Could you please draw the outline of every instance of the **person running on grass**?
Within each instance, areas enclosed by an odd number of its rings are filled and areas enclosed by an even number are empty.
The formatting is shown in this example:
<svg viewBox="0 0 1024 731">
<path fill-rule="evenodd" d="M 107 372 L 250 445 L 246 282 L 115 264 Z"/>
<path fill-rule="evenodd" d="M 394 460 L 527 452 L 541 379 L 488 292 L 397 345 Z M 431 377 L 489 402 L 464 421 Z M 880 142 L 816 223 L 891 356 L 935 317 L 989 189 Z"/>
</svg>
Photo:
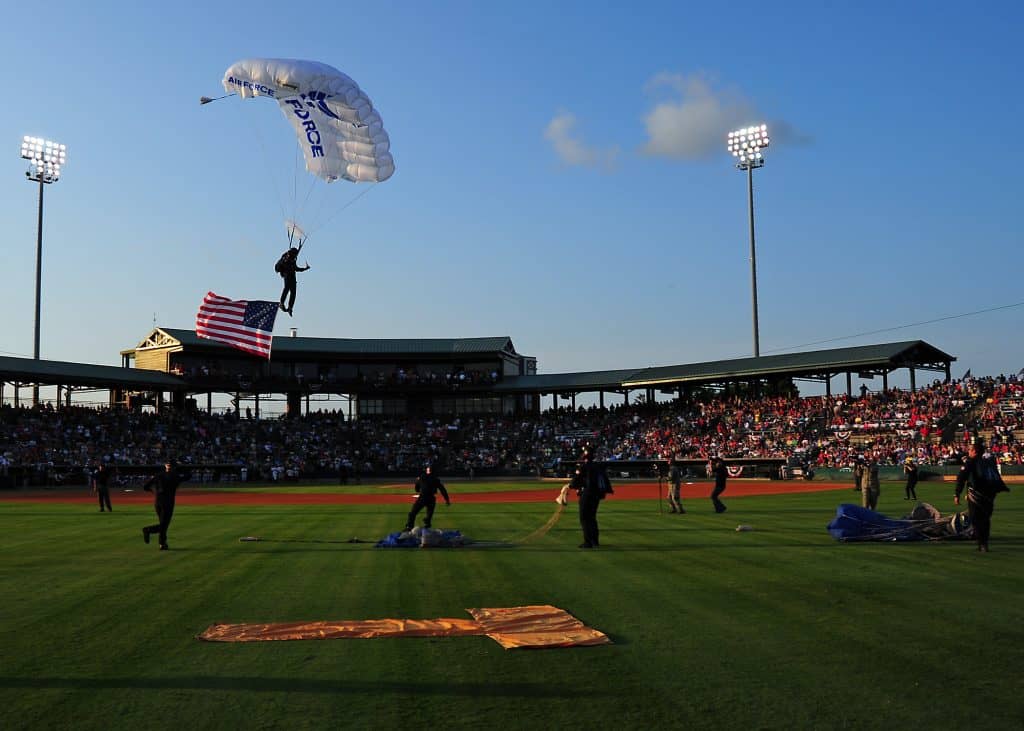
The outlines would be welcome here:
<svg viewBox="0 0 1024 731">
<path fill-rule="evenodd" d="M 714 488 L 710 497 L 716 513 L 722 513 L 727 510 L 727 506 L 720 500 L 720 495 L 725 491 L 728 473 L 728 469 L 723 458 L 719 455 L 712 459 L 710 468 L 711 474 L 714 478 Z"/>
<path fill-rule="evenodd" d="M 405 531 L 413 530 L 417 514 L 426 507 L 426 514 L 423 527 L 430 529 L 436 505 L 436 494 L 440 492 L 447 506 L 451 504 L 450 498 L 445 487 L 438 477 L 434 474 L 432 466 L 428 465 L 421 476 L 416 480 L 415 487 L 417 497 L 408 515 L 406 524 Z"/>
<path fill-rule="evenodd" d="M 149 544 L 151 534 L 157 533 L 159 537 L 159 550 L 168 550 L 167 535 L 169 525 L 174 511 L 176 492 L 180 484 L 190 478 L 191 472 L 177 467 L 171 460 L 165 463 L 164 470 L 150 478 L 143 486 L 144 490 L 154 492 L 154 507 L 159 523 L 142 528 L 142 532 L 145 543 Z"/>
</svg>

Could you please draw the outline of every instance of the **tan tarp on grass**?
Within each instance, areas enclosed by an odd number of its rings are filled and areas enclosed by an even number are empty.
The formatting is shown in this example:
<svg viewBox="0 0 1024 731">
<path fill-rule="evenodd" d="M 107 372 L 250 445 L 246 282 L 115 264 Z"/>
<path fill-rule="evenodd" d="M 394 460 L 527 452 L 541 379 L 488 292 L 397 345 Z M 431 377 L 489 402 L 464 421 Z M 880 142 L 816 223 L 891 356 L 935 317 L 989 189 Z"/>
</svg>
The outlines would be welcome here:
<svg viewBox="0 0 1024 731">
<path fill-rule="evenodd" d="M 506 648 L 552 648 L 611 644 L 610 639 L 603 633 L 587 626 L 564 610 L 548 605 L 518 607 L 467 609 L 474 619 L 454 619 L 414 620 L 388 619 L 329 622 L 322 621 L 312 622 L 229 624 L 213 624 L 197 637 L 203 641 L 240 642 L 317 639 L 362 639 L 388 637 L 425 637 L 488 636 Z"/>
<path fill-rule="evenodd" d="M 467 610 L 482 627 L 482 633 L 498 642 L 506 649 L 519 648 L 552 648 L 611 644 L 611 640 L 603 633 L 587 626 L 566 611 L 550 605 L 524 607 L 471 609 Z"/>
</svg>

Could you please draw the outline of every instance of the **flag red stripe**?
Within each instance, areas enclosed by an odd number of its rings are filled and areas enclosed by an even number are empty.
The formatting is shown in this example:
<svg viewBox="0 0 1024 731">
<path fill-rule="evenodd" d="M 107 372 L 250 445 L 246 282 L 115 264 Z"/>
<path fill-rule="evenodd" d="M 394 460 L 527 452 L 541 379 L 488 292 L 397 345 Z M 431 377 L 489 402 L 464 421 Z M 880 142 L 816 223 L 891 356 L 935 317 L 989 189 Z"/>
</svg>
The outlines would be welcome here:
<svg viewBox="0 0 1024 731">
<path fill-rule="evenodd" d="M 250 353 L 266 357 L 269 357 L 270 351 L 270 346 L 261 347 L 249 344 L 247 341 L 221 337 L 214 335 L 204 334 L 197 332 L 197 336 L 208 339 L 227 344 Z"/>
<path fill-rule="evenodd" d="M 205 325 L 197 326 L 197 332 L 202 331 L 211 333 L 215 333 L 242 341 L 251 341 L 255 343 L 265 343 L 269 345 L 273 336 L 262 331 L 251 330 L 246 328 L 229 327 L 221 325 Z"/>
<path fill-rule="evenodd" d="M 225 343 L 248 353 L 269 359 L 273 332 L 244 326 L 244 317 L 249 301 L 236 301 L 208 292 L 204 298 L 196 317 L 196 336 Z"/>
<path fill-rule="evenodd" d="M 244 318 L 227 317 L 219 314 L 215 314 L 205 315 L 201 314 L 197 316 L 197 323 L 204 323 L 223 324 L 226 326 L 233 326 L 259 333 L 267 333 L 269 336 L 269 331 L 258 328 L 254 328 L 244 325 Z"/>
</svg>

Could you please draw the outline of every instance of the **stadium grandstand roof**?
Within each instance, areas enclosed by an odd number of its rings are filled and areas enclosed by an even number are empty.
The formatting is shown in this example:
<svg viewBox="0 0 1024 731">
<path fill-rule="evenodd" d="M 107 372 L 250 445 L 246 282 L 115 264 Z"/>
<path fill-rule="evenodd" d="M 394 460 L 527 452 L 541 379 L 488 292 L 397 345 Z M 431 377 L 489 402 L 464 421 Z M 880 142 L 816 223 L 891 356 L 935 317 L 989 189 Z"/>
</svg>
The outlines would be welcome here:
<svg viewBox="0 0 1024 731">
<path fill-rule="evenodd" d="M 521 376 L 507 378 L 495 387 L 496 391 L 537 393 L 606 390 L 619 390 L 689 384 L 713 384 L 775 375 L 796 378 L 822 378 L 844 372 L 878 375 L 902 368 L 944 371 L 955 358 L 922 341 L 901 342 L 796 353 L 627 370 Z"/>
<path fill-rule="evenodd" d="M 730 379 L 777 374 L 798 377 L 850 371 L 880 372 L 906 367 L 929 369 L 942 369 L 955 358 L 921 341 L 903 342 L 747 358 L 684 365 L 650 368 L 635 372 L 623 385 L 629 387 L 656 385 L 666 382 L 679 382 L 714 379 Z"/>
<path fill-rule="evenodd" d="M 434 355 L 516 353 L 510 337 L 383 339 L 359 339 L 276 336 L 273 340 L 273 351 L 275 355 L 334 355 L 359 356 L 404 355 L 429 356 Z M 132 356 L 138 350 L 150 348 L 186 347 L 190 350 L 227 353 L 242 355 L 239 351 L 221 343 L 197 337 L 195 331 L 163 327 L 155 329 L 134 348 L 121 351 L 121 356 Z"/>
<path fill-rule="evenodd" d="M 0 382 L 104 388 L 172 389 L 185 389 L 185 381 L 177 376 L 157 371 L 112 366 L 0 356 Z"/>
<path fill-rule="evenodd" d="M 571 391 L 617 390 L 622 388 L 625 381 L 638 371 L 634 369 L 618 370 L 555 374 L 548 374 L 507 377 L 495 387 L 495 391 L 515 391 L 545 392 Z"/>
</svg>

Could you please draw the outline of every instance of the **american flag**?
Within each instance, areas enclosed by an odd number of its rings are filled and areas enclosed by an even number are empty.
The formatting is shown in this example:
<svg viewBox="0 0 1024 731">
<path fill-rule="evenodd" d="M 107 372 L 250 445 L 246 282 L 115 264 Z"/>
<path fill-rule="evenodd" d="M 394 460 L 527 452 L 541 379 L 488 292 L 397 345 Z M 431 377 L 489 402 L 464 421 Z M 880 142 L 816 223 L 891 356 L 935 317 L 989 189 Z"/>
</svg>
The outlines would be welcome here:
<svg viewBox="0 0 1024 731">
<path fill-rule="evenodd" d="M 208 292 L 204 298 L 196 318 L 196 336 L 225 343 L 249 353 L 269 359 L 270 355 L 273 328 L 279 306 L 277 302 L 261 301 L 236 301 Z"/>
</svg>

